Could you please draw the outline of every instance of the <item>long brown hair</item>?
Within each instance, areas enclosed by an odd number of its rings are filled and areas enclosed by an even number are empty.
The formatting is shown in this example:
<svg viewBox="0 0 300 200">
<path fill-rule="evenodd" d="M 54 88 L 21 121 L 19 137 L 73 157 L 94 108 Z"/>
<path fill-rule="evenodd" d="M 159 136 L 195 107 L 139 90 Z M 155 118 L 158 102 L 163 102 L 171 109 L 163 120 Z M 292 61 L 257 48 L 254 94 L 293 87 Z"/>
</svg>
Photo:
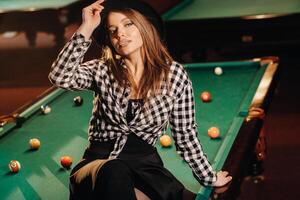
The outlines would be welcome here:
<svg viewBox="0 0 300 200">
<path fill-rule="evenodd" d="M 159 34 L 155 28 L 149 20 L 137 11 L 132 9 L 128 9 L 124 10 L 118 10 L 112 11 L 121 13 L 127 16 L 139 30 L 143 41 L 142 50 L 142 55 L 144 63 L 144 69 L 142 77 L 139 86 L 136 85 L 134 80 L 132 76 L 128 70 L 121 65 L 122 59 L 118 55 L 112 46 L 110 42 L 107 42 L 107 46 L 105 46 L 102 52 L 102 58 L 109 66 L 113 75 L 120 85 L 124 87 L 128 82 L 138 95 L 140 97 L 138 98 L 147 99 L 148 93 L 152 95 L 157 94 L 163 82 L 168 83 L 168 75 L 170 70 L 170 66 L 173 60 L 167 49 L 161 40 Z M 107 41 L 110 41 L 108 35 L 107 37 Z"/>
</svg>

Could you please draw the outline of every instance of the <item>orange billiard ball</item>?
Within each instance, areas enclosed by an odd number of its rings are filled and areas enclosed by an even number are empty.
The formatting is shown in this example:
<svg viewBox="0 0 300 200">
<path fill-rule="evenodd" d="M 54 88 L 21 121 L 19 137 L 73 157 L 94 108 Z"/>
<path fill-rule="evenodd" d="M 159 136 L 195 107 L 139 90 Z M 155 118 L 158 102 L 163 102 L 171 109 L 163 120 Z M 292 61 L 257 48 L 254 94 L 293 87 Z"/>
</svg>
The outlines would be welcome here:
<svg viewBox="0 0 300 200">
<path fill-rule="evenodd" d="M 165 135 L 161 136 L 159 140 L 160 140 L 160 144 L 164 147 L 170 147 L 172 143 L 171 137 L 168 135 Z"/>
<path fill-rule="evenodd" d="M 67 169 L 69 169 L 71 167 L 73 160 L 70 156 L 62 156 L 60 160 L 60 162 L 62 166 L 63 167 Z"/>
<path fill-rule="evenodd" d="M 205 91 L 201 93 L 201 99 L 203 102 L 207 102 L 211 101 L 211 94 L 207 91 Z"/>
<path fill-rule="evenodd" d="M 212 127 L 208 129 L 208 135 L 212 138 L 214 139 L 219 137 L 220 136 L 220 132 L 218 128 L 216 127 Z"/>
<path fill-rule="evenodd" d="M 41 144 L 40 145 L 40 141 L 36 138 L 33 138 L 29 140 L 30 149 L 35 150 L 39 149 Z"/>
<path fill-rule="evenodd" d="M 16 160 L 11 160 L 8 165 L 9 168 L 11 172 L 16 173 L 18 173 L 19 172 L 21 168 L 21 164 Z"/>
</svg>

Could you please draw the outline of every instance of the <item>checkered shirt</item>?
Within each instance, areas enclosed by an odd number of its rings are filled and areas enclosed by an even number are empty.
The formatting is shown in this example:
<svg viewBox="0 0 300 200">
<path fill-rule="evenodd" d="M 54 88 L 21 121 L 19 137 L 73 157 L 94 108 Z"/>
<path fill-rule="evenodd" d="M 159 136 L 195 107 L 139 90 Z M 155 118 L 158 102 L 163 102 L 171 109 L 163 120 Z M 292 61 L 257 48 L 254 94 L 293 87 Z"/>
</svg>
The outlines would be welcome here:
<svg viewBox="0 0 300 200">
<path fill-rule="evenodd" d="M 190 80 L 182 65 L 173 62 L 170 67 L 169 81 L 170 87 L 168 91 L 167 84 L 163 84 L 160 91 L 160 95 L 150 96 L 145 105 L 146 109 L 139 108 L 133 120 L 127 123 L 126 118 L 126 114 L 130 91 L 130 87 L 121 87 L 114 78 L 106 65 L 99 60 L 93 60 L 83 63 L 83 58 L 92 41 L 86 41 L 82 35 L 75 33 L 59 54 L 57 59 L 53 64 L 49 76 L 50 81 L 58 87 L 70 90 L 81 90 L 88 89 L 94 91 L 93 109 L 89 129 L 89 140 L 97 141 L 106 141 L 116 139 L 113 150 L 110 154 L 111 159 L 118 156 L 125 144 L 129 133 L 133 133 L 148 143 L 154 146 L 158 138 L 165 132 L 169 124 L 175 143 L 177 152 L 190 166 L 197 180 L 204 185 L 211 185 L 216 179 L 216 175 L 211 166 L 204 153 L 197 137 L 197 127 L 195 119 L 194 99 L 192 85 Z"/>
</svg>

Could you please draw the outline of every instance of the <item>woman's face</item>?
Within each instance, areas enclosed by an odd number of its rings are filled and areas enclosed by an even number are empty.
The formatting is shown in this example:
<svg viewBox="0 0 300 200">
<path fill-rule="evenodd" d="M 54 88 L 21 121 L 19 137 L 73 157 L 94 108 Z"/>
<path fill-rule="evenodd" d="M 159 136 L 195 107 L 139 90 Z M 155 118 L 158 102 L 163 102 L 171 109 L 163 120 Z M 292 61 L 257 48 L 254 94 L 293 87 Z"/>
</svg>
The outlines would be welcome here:
<svg viewBox="0 0 300 200">
<path fill-rule="evenodd" d="M 121 13 L 117 12 L 111 12 L 108 16 L 108 33 L 110 37 L 111 43 L 115 50 L 119 55 L 127 57 L 128 56 L 135 53 L 140 53 L 143 43 L 141 35 L 139 30 L 127 16 Z"/>
</svg>

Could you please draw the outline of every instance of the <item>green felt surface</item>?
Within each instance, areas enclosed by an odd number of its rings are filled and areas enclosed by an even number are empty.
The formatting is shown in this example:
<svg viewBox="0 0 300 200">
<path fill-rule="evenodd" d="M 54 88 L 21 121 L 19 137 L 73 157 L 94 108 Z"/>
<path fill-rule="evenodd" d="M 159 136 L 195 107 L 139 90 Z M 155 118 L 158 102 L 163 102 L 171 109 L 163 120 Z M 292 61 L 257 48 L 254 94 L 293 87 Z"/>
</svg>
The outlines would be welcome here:
<svg viewBox="0 0 300 200">
<path fill-rule="evenodd" d="M 79 92 L 86 102 L 80 107 L 73 106 L 73 98 L 79 94 L 78 92 L 67 92 L 55 99 L 50 105 L 52 109 L 51 113 L 47 115 L 43 115 L 38 109 L 38 107 L 35 108 L 36 112 L 25 122 L 21 128 L 15 129 L 0 140 L 0 159 L 1 163 L 0 168 L 0 199 L 26 199 L 30 200 L 37 199 L 67 199 L 69 194 L 68 189 L 68 179 L 70 171 L 60 167 L 60 157 L 66 155 L 73 157 L 75 163 L 79 161 L 87 143 L 87 136 L 88 124 L 92 106 L 92 97 L 91 92 Z M 21 164 L 21 171 L 16 174 L 9 173 L 8 164 L 10 160 L 18 160 Z M 28 142 L 30 138 L 38 138 L 41 142 L 41 148 L 36 151 L 30 151 Z"/>
<path fill-rule="evenodd" d="M 63 92 L 51 93 L 38 103 L 29 108 L 20 115 L 27 118 L 22 127 L 4 131 L 0 135 L 5 134 L 0 140 L 0 199 L 68 199 L 68 180 L 70 170 L 65 170 L 60 167 L 60 156 L 69 155 L 73 157 L 75 164 L 79 161 L 87 144 L 87 136 L 88 124 L 92 108 L 92 93 L 87 91 L 81 92 Z M 225 62 L 218 63 L 192 64 L 186 68 L 192 80 L 196 103 L 196 115 L 199 128 L 199 138 L 208 157 L 215 169 L 221 169 L 234 140 L 239 130 L 244 118 L 239 116 L 239 112 L 248 109 L 265 68 L 256 62 Z M 176 154 L 174 145 L 170 148 L 163 148 L 157 145 L 158 150 L 166 166 L 188 189 L 199 193 L 198 199 L 207 198 L 210 193 L 210 188 L 201 187 L 194 178 L 188 165 Z M 220 139 L 213 140 L 208 137 L 207 129 L 212 126 L 220 127 L 221 135 Z M 16 174 L 10 173 L 8 167 L 9 160 L 19 160 L 23 168 Z M 28 143 L 30 138 L 39 138 L 41 142 L 41 148 L 37 151 L 30 151 Z M 212 95 L 212 101 L 204 104 L 200 99 L 200 93 L 205 90 L 210 91 Z M 44 116 L 39 109 L 41 102 L 46 103 L 52 108 L 52 112 Z M 85 100 L 81 107 L 73 106 L 73 98 L 79 95 Z M 213 73 L 213 69 L 218 66 L 223 68 L 223 75 L 218 76 Z"/>
<path fill-rule="evenodd" d="M 188 72 L 192 81 L 193 85 L 196 104 L 196 117 L 198 125 L 199 136 L 198 136 L 209 159 L 212 162 L 214 169 L 221 169 L 234 140 L 240 128 L 244 118 L 239 116 L 239 111 L 247 110 L 256 91 L 257 87 L 265 69 L 257 63 L 246 63 L 224 63 L 193 65 L 188 68 Z M 184 183 L 186 187 L 192 191 L 203 193 L 207 196 L 210 191 L 204 190 L 194 178 L 191 171 L 187 165 L 175 152 L 174 144 L 170 149 L 158 148 L 168 169 L 174 173 L 178 179 Z M 207 130 L 214 125 L 220 129 L 220 138 L 213 140 L 207 134 Z M 212 96 L 212 101 L 208 103 L 203 103 L 200 98 L 200 94 L 204 91 L 209 91 Z M 217 76 L 214 73 L 214 67 L 223 67 L 223 76 Z"/>
<path fill-rule="evenodd" d="M 184 0 L 189 4 L 182 4 L 182 7 L 175 10 L 170 13 L 166 13 L 166 18 L 164 19 L 173 20 L 200 19 L 214 18 L 233 17 L 239 17 L 251 15 L 272 14 L 283 14 L 300 13 L 300 1 L 298 0 L 251 0 L 253 1 L 247 0 L 226 0 L 222 1 L 218 0 Z"/>
<path fill-rule="evenodd" d="M 18 11 L 30 11 L 44 9 L 55 9 L 63 7 L 74 2 L 79 1 L 77 0 L 0 0 L 0 14 L 1 12 Z"/>
</svg>

